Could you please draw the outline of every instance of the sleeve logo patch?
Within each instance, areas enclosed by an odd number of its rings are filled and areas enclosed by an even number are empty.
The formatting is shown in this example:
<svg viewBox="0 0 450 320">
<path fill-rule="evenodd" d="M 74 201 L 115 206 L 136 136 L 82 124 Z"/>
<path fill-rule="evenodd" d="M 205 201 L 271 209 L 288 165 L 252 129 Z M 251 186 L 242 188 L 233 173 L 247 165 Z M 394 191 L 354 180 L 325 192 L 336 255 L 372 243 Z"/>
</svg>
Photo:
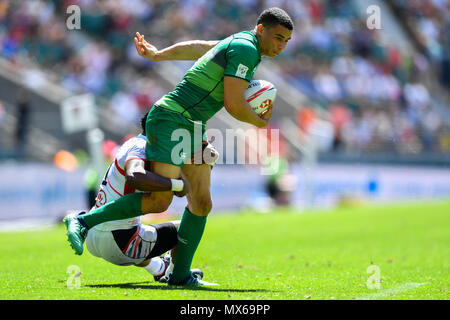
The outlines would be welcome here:
<svg viewBox="0 0 450 320">
<path fill-rule="evenodd" d="M 242 64 L 239 64 L 239 65 L 236 72 L 235 76 L 242 78 L 244 78 L 245 79 L 247 72 L 249 69 L 248 67 Z"/>
</svg>

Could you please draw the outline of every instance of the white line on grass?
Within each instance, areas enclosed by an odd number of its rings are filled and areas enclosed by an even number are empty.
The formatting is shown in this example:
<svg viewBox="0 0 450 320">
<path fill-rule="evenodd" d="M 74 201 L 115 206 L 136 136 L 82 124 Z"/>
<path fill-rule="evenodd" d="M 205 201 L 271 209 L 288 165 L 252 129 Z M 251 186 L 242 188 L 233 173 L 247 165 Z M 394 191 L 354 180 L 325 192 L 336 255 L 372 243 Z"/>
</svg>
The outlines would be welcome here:
<svg viewBox="0 0 450 320">
<path fill-rule="evenodd" d="M 378 299 L 384 296 L 397 294 L 398 293 L 412 289 L 413 289 L 426 284 L 426 282 L 424 283 L 407 283 L 397 287 L 387 289 L 371 294 L 363 296 L 356 298 L 356 300 L 373 300 Z"/>
</svg>

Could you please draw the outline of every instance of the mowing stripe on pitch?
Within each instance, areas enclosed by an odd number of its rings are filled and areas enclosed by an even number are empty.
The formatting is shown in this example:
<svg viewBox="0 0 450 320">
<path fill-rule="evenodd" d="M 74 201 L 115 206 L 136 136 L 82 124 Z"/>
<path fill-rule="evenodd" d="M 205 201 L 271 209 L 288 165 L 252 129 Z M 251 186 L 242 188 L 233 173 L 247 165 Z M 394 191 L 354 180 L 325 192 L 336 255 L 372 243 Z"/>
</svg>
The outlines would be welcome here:
<svg viewBox="0 0 450 320">
<path fill-rule="evenodd" d="M 412 289 L 416 288 L 423 285 L 427 284 L 426 282 L 424 283 L 407 283 L 400 286 L 383 290 L 376 293 L 371 294 L 363 296 L 356 298 L 356 300 L 370 300 L 377 299 L 383 297 L 383 296 L 392 295 Z"/>
</svg>

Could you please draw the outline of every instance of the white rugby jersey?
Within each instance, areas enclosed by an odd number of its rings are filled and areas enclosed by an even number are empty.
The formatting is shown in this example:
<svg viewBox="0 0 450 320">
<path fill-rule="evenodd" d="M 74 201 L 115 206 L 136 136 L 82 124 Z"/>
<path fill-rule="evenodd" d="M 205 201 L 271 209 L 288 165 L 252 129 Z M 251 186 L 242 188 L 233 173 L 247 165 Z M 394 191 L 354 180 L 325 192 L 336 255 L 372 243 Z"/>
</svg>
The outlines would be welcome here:
<svg viewBox="0 0 450 320">
<path fill-rule="evenodd" d="M 145 161 L 146 157 L 145 151 L 146 141 L 146 136 L 140 134 L 126 141 L 119 149 L 114 160 L 110 165 L 100 186 L 95 205 L 91 210 L 96 209 L 129 193 L 140 192 L 130 187 L 126 184 L 125 173 L 125 165 L 128 160 L 137 159 L 141 159 Z M 140 223 L 140 216 L 133 218 L 111 221 L 100 224 L 94 227 L 99 230 L 108 231 L 119 229 L 126 229 L 131 227 Z"/>
</svg>

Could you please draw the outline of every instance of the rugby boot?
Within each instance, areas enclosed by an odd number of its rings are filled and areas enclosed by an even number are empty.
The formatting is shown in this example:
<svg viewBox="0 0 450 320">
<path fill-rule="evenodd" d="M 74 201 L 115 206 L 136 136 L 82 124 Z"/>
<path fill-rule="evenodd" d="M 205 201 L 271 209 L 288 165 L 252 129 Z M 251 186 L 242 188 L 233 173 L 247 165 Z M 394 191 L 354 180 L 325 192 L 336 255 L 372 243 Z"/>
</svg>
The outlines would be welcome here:
<svg viewBox="0 0 450 320">
<path fill-rule="evenodd" d="M 88 230 L 81 224 L 76 215 L 71 214 L 64 217 L 63 221 L 65 224 L 67 231 L 67 237 L 70 244 L 72 248 L 77 255 L 81 255 L 83 252 L 83 245 L 87 235 Z M 81 214 L 85 212 L 81 212 Z"/>
<path fill-rule="evenodd" d="M 214 283 L 207 282 L 194 276 L 194 274 L 192 270 L 191 271 L 188 277 L 182 281 L 177 283 L 175 283 L 171 281 L 171 277 L 170 275 L 167 284 L 173 286 L 219 286 L 218 284 Z"/>
</svg>

